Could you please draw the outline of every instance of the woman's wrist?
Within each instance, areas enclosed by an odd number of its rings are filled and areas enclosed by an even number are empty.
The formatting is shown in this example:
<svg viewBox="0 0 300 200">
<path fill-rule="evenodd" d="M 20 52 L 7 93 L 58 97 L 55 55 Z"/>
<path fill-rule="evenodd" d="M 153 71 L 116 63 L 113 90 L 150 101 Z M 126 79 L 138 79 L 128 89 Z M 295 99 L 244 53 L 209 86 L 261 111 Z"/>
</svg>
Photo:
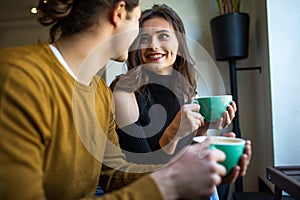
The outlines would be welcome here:
<svg viewBox="0 0 300 200">
<path fill-rule="evenodd" d="M 168 154 L 173 154 L 176 148 L 178 141 L 183 137 L 178 136 L 177 132 L 173 131 L 175 130 L 171 128 L 173 127 L 168 127 L 163 134 L 163 135 L 159 141 L 159 144 L 162 149 Z"/>
<path fill-rule="evenodd" d="M 175 128 L 172 124 L 166 128 L 159 142 L 160 146 L 163 147 L 169 144 L 175 140 L 180 139 L 177 136 L 177 128 Z"/>
</svg>

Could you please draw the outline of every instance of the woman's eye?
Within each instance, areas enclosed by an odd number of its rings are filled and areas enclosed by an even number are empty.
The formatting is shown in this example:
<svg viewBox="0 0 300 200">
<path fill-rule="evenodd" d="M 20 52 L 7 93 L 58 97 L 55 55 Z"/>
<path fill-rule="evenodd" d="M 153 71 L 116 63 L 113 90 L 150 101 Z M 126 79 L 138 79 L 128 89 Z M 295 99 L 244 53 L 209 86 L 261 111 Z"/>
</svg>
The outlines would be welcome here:
<svg viewBox="0 0 300 200">
<path fill-rule="evenodd" d="M 149 38 L 145 36 L 142 36 L 140 39 L 140 43 L 142 44 L 146 44 L 149 43 Z"/>
<path fill-rule="evenodd" d="M 171 37 L 167 34 L 160 34 L 159 37 L 160 40 L 166 40 L 170 38 Z"/>
</svg>

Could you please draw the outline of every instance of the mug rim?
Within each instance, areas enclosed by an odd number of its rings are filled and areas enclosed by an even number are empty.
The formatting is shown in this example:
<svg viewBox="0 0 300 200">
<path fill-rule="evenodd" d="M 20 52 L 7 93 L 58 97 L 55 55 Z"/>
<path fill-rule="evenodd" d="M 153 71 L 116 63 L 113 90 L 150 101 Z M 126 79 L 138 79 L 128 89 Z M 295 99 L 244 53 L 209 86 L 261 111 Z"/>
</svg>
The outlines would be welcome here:
<svg viewBox="0 0 300 200">
<path fill-rule="evenodd" d="M 213 145 L 219 144 L 217 145 L 222 145 L 225 143 L 223 142 L 219 143 L 218 140 L 234 140 L 238 142 L 230 143 L 226 143 L 226 145 L 236 145 L 245 144 L 245 139 L 239 138 L 228 137 L 222 136 L 197 136 L 193 138 L 193 141 L 198 143 L 202 143 L 207 137 L 210 137 L 211 139 L 211 143 L 215 144 Z"/>
<path fill-rule="evenodd" d="M 196 97 L 195 100 L 198 99 L 213 98 L 218 98 L 231 97 L 232 99 L 232 95 L 214 95 L 210 96 L 204 96 Z"/>
</svg>

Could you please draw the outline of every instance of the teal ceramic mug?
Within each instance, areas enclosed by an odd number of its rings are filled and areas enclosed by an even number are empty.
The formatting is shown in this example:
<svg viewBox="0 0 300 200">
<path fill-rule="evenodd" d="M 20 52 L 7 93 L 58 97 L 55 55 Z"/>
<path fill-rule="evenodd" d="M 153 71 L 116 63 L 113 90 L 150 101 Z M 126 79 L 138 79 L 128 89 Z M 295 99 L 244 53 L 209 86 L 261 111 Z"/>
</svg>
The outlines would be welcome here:
<svg viewBox="0 0 300 200">
<path fill-rule="evenodd" d="M 212 96 L 200 97 L 193 100 L 192 99 L 192 103 L 195 103 L 200 105 L 200 114 L 205 118 L 203 119 L 207 122 L 215 122 L 220 118 L 222 118 L 228 107 L 232 101 L 232 95 L 220 95 L 216 96 Z"/>
<path fill-rule="evenodd" d="M 223 162 L 219 162 L 226 168 L 227 176 L 235 166 L 238 165 L 240 158 L 242 155 L 244 151 L 246 141 L 244 140 L 245 139 L 220 136 L 209 136 L 210 140 L 211 138 L 211 143 L 210 148 L 213 149 L 215 148 L 220 150 L 224 152 L 226 156 L 226 158 Z M 204 141 L 207 137 L 208 136 L 197 136 L 199 137 L 194 137 L 194 142 L 200 143 Z"/>
</svg>

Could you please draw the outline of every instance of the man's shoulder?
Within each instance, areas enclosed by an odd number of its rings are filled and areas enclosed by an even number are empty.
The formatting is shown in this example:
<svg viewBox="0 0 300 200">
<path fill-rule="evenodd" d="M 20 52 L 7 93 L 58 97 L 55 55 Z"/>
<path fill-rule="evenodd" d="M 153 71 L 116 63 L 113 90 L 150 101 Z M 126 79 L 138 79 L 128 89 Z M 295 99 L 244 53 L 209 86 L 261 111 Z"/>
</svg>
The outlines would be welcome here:
<svg viewBox="0 0 300 200">
<path fill-rule="evenodd" d="M 0 54 L 1 56 L 6 55 L 18 55 L 20 54 L 24 56 L 30 53 L 30 54 L 40 52 L 40 50 L 45 48 L 48 45 L 45 43 L 38 43 L 40 44 L 35 44 L 27 45 L 12 47 L 8 47 L 0 49 Z"/>
<path fill-rule="evenodd" d="M 47 51 L 47 45 L 45 44 L 35 44 L 37 45 L 32 45 L 20 46 L 16 47 L 4 48 L 0 50 L 0 61 L 1 65 L 5 65 L 22 66 L 27 64 L 25 63 L 37 63 L 47 59 L 44 58 L 49 55 Z"/>
</svg>

